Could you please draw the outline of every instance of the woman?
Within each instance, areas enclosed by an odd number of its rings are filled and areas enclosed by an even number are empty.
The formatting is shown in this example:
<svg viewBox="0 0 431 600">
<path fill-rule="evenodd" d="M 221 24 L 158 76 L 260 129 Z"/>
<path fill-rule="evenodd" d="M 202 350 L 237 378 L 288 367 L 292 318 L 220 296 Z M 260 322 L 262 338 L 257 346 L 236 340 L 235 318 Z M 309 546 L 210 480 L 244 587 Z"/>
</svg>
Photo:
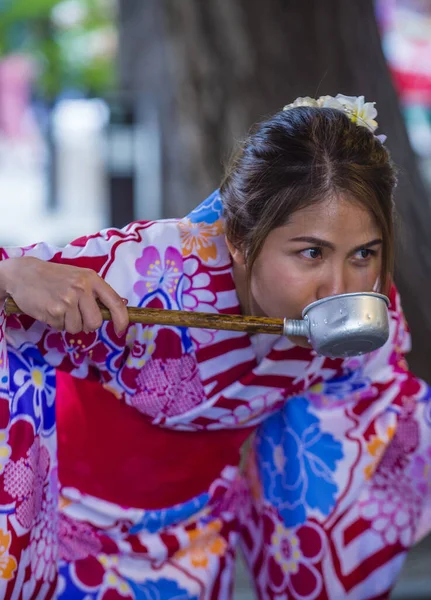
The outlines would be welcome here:
<svg viewBox="0 0 431 600">
<path fill-rule="evenodd" d="M 0 267 L 0 295 L 11 295 L 28 316 L 9 318 L 2 348 L 2 452 L 0 533 L 4 550 L 2 581 L 4 597 L 50 598 L 56 587 L 58 598 L 229 598 L 236 541 L 243 522 L 259 523 L 238 470 L 240 447 L 255 427 L 290 398 L 312 391 L 324 402 L 325 394 L 315 387 L 367 365 L 368 358 L 345 360 L 318 357 L 303 340 L 158 326 L 128 325 L 125 305 L 298 318 L 304 306 L 314 300 L 339 293 L 389 288 L 392 258 L 392 196 L 395 183 L 394 169 L 383 143 L 374 136 L 375 122 L 359 119 L 349 98 L 321 99 L 318 106 L 288 107 L 255 129 L 231 167 L 220 189 L 182 221 L 136 222 L 121 230 L 110 230 L 76 241 L 62 250 L 42 244 L 27 249 L 5 249 Z M 55 446 L 54 381 L 50 366 L 87 381 L 84 395 L 60 391 L 59 418 L 60 504 L 56 506 L 57 475 Z M 102 324 L 97 298 L 110 308 L 114 322 Z M 393 368 L 386 348 L 371 358 Z M 395 325 L 387 348 L 393 349 L 398 340 Z M 392 304 L 392 323 L 399 321 L 399 307 Z M 103 396 L 91 381 L 101 381 L 107 391 Z"/>
<path fill-rule="evenodd" d="M 363 360 L 354 359 L 344 363 L 343 374 L 308 387 L 307 392 L 288 402 L 259 426 L 247 463 L 246 472 L 253 501 L 252 515 L 244 521 L 242 546 L 251 571 L 259 598 L 266 600 L 283 598 L 300 599 L 363 600 L 388 598 L 410 547 L 430 531 L 431 487 L 429 472 L 431 464 L 431 416 L 430 389 L 408 371 L 405 356 L 410 349 L 410 339 L 398 300 L 392 287 L 391 298 L 391 340 L 382 349 Z M 317 245 L 312 270 L 313 276 L 319 279 L 328 267 L 335 273 L 342 273 L 334 265 L 336 252 Z M 367 163 L 343 165 L 341 159 L 331 176 L 337 177 L 345 167 L 357 172 L 352 178 L 366 192 L 360 170 L 370 168 Z M 306 215 L 308 227 L 324 232 L 324 215 L 313 209 Z M 291 106 L 320 104 L 312 99 L 300 99 Z M 335 215 L 331 221 L 331 231 L 321 237 L 329 240 L 337 221 Z M 340 228 L 349 228 L 350 220 L 348 216 L 338 222 Z M 358 101 L 355 109 L 364 116 L 367 106 Z M 346 235 L 346 239 L 353 243 L 354 233 Z M 358 189 L 351 196 L 358 198 L 362 192 Z"/>
</svg>

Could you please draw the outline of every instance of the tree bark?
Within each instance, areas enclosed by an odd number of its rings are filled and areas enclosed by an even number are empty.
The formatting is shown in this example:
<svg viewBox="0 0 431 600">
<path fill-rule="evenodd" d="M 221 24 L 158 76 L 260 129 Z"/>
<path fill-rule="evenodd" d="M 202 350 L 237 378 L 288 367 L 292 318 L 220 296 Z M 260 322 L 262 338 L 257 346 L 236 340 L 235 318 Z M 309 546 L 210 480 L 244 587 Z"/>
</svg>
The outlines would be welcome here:
<svg viewBox="0 0 431 600">
<path fill-rule="evenodd" d="M 431 312 L 428 308 L 428 298 L 431 294 L 431 244 L 427 229 L 431 222 L 430 205 L 408 139 L 398 101 L 382 51 L 372 0 L 224 0 L 123 0 L 123 5 L 135 5 L 134 35 L 131 28 L 125 33 L 122 60 L 123 85 L 156 97 L 162 131 L 163 167 L 163 206 L 165 216 L 182 216 L 219 184 L 223 163 L 231 152 L 234 140 L 243 136 L 252 123 L 277 110 L 298 96 L 330 94 L 362 95 L 378 104 L 380 131 L 388 136 L 387 144 L 400 171 L 396 202 L 401 224 L 403 242 L 398 252 L 396 279 L 413 336 L 413 349 L 409 362 L 417 374 L 431 380 L 427 355 L 431 355 Z"/>
</svg>

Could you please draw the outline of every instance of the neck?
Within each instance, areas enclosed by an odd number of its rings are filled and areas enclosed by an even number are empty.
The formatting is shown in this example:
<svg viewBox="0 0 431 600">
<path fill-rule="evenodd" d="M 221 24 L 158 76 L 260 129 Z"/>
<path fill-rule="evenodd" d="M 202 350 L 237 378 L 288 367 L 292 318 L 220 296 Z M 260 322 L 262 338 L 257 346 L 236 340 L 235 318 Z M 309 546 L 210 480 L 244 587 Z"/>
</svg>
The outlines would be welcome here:
<svg viewBox="0 0 431 600">
<path fill-rule="evenodd" d="M 233 277 L 236 291 L 239 301 L 241 312 L 244 315 L 263 316 L 267 316 L 253 298 L 250 288 L 245 266 L 233 262 Z"/>
<path fill-rule="evenodd" d="M 245 315 L 250 314 L 250 297 L 246 271 L 244 265 L 239 265 L 235 262 L 233 262 L 233 267 L 232 267 L 234 283 L 240 306 L 241 313 Z"/>
</svg>

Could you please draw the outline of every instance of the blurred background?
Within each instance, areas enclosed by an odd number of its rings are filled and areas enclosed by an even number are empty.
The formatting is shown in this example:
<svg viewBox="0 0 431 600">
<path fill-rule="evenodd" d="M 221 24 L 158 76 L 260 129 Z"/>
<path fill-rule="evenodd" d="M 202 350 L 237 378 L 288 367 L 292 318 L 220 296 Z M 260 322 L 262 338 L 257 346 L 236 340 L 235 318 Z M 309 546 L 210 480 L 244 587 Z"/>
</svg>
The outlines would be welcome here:
<svg viewBox="0 0 431 600">
<path fill-rule="evenodd" d="M 62 245 L 76 237 L 113 225 L 120 227 L 133 220 L 183 216 L 219 185 L 224 165 L 236 141 L 244 135 L 252 123 L 300 96 L 330 94 L 362 95 L 378 104 L 380 131 L 388 136 L 387 144 L 401 172 L 396 201 L 401 231 L 396 277 L 412 332 L 414 348 L 409 362 L 415 372 L 430 381 L 431 317 L 429 306 L 431 258 L 431 0 L 243 0 L 6 0 L 0 0 L 0 245 L 23 245 L 42 240 Z M 431 543 L 425 540 L 410 556 L 393 598 L 431 598 Z M 237 598 L 254 598 L 241 564 L 238 573 Z"/>
</svg>

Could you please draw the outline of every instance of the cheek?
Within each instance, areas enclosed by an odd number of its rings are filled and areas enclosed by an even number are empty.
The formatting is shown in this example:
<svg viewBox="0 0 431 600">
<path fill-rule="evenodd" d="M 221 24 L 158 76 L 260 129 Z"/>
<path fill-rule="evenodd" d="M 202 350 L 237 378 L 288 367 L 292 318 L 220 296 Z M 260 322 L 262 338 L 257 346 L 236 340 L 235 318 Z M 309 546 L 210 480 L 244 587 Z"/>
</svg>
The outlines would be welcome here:
<svg viewBox="0 0 431 600">
<path fill-rule="evenodd" d="M 376 260 L 375 264 L 371 264 L 369 268 L 359 269 L 353 269 L 352 278 L 354 282 L 353 287 L 356 288 L 352 291 L 371 291 L 374 287 L 381 273 L 381 268 L 380 264 Z"/>
<path fill-rule="evenodd" d="M 314 289 L 315 285 L 313 277 L 308 276 L 304 269 L 299 269 L 295 260 L 288 256 L 284 256 L 267 261 L 261 260 L 255 264 L 251 283 L 251 294 L 266 315 L 277 317 L 299 318 L 304 307 L 315 299 Z"/>
</svg>

